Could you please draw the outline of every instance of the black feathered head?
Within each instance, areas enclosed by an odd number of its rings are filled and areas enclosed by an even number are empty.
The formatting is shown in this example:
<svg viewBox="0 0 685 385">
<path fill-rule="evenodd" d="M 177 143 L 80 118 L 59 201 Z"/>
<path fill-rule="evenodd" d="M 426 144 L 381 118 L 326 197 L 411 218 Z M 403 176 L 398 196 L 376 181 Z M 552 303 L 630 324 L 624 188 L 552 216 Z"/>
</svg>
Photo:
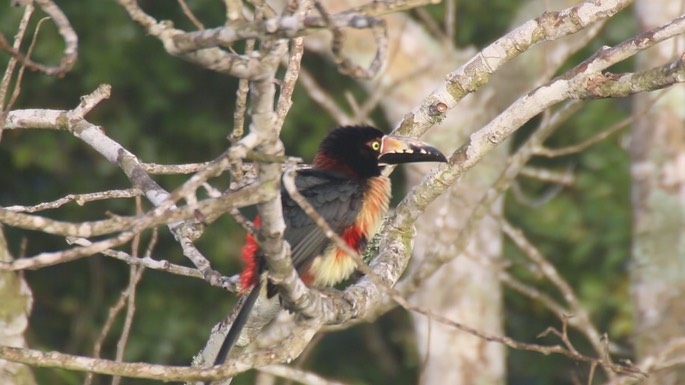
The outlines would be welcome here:
<svg viewBox="0 0 685 385">
<path fill-rule="evenodd" d="M 344 126 L 335 129 L 322 141 L 314 161 L 314 167 L 337 171 L 358 178 L 368 178 L 380 175 L 383 166 L 390 164 L 433 161 L 446 162 L 446 159 L 442 153 L 433 147 L 415 139 L 390 135 L 384 135 L 382 131 L 370 126 Z"/>
</svg>

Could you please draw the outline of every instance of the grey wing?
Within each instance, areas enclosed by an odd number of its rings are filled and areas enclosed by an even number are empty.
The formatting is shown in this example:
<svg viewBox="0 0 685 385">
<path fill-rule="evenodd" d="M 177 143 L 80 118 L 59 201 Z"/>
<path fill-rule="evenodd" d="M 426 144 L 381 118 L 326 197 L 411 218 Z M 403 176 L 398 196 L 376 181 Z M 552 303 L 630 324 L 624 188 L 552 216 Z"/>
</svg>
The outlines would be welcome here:
<svg viewBox="0 0 685 385">
<path fill-rule="evenodd" d="M 357 182 L 325 174 L 304 173 L 296 177 L 296 184 L 300 192 L 321 217 L 325 219 L 334 232 L 339 234 L 346 228 L 353 224 L 361 208 L 363 193 L 363 187 Z M 283 192 L 282 197 L 286 227 L 284 238 L 290 243 L 293 263 L 298 270 L 304 267 L 315 257 L 322 254 L 330 242 L 324 231 L 290 197 L 287 192 Z"/>
</svg>

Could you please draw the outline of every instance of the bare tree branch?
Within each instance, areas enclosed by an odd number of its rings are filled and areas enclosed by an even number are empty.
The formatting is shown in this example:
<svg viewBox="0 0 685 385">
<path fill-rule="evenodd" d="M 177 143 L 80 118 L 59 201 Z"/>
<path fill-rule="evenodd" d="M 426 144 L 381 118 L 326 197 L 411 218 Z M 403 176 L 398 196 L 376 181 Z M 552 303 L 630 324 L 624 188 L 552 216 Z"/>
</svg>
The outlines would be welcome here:
<svg viewBox="0 0 685 385">
<path fill-rule="evenodd" d="M 459 100 L 488 82 L 491 75 L 505 64 L 534 45 L 546 41 L 553 41 L 577 32 L 601 20 L 609 18 L 629 5 L 632 0 L 611 0 L 598 3 L 587 2 L 556 12 L 546 12 L 539 17 L 525 23 L 489 45 L 465 64 L 447 76 L 447 81 L 425 98 L 419 107 L 405 117 L 395 130 L 400 134 L 420 136 L 431 126 L 440 122 L 449 109 L 453 108 Z M 438 104 L 444 104 L 445 108 L 436 113 L 430 107 Z"/>
<path fill-rule="evenodd" d="M 37 350 L 5 346 L 0 345 L 0 355 L 3 359 L 38 367 L 50 367 L 111 375 L 119 375 L 124 377 L 153 379 L 167 381 L 211 380 L 231 376 L 248 368 L 239 364 L 208 368 L 204 369 L 185 366 L 171 366 L 142 363 L 117 362 L 112 360 L 98 359 L 55 352 L 45 353 Z"/>
<path fill-rule="evenodd" d="M 51 0 L 35 0 L 35 3 L 56 23 L 59 33 L 61 34 L 65 44 L 64 54 L 58 66 L 49 66 L 34 62 L 25 55 L 9 45 L 4 36 L 0 33 L 0 47 L 8 52 L 31 69 L 37 70 L 49 75 L 56 76 L 62 76 L 69 72 L 77 60 L 78 52 L 78 37 L 68 19 L 60 8 Z"/>
<path fill-rule="evenodd" d="M 127 189 L 125 190 L 111 190 L 100 192 L 80 194 L 71 194 L 53 201 L 45 202 L 31 206 L 26 206 L 16 205 L 4 207 L 4 210 L 15 212 L 26 212 L 31 213 L 46 210 L 55 209 L 61 207 L 67 203 L 74 202 L 80 206 L 82 206 L 89 202 L 103 200 L 126 198 L 132 198 L 138 196 L 142 193 L 136 189 Z"/>
<path fill-rule="evenodd" d="M 290 380 L 306 385 L 345 385 L 345 383 L 326 379 L 312 372 L 306 371 L 288 366 L 278 365 L 270 365 L 270 366 L 259 367 L 259 371 Z"/>
</svg>

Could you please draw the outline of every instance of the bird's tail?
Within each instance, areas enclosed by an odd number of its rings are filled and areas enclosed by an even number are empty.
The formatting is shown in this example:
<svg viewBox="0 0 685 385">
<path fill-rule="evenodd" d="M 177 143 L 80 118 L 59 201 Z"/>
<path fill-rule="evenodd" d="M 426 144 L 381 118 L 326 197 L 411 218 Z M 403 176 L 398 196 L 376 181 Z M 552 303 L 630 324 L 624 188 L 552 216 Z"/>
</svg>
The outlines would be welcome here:
<svg viewBox="0 0 685 385">
<path fill-rule="evenodd" d="M 247 323 L 250 314 L 260 294 L 263 284 L 258 282 L 253 288 L 244 301 L 225 338 L 219 350 L 214 363 L 215 365 L 219 365 L 223 364 L 232 348 L 235 344 L 240 336 L 243 329 Z"/>
</svg>

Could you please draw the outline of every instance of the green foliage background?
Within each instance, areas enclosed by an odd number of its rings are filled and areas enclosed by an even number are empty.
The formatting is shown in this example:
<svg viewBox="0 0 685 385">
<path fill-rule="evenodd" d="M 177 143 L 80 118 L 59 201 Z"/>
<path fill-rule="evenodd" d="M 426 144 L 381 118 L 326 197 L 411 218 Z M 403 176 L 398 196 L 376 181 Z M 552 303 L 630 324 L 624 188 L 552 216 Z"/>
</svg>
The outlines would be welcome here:
<svg viewBox="0 0 685 385">
<path fill-rule="evenodd" d="M 227 145 L 225 138 L 231 128 L 237 80 L 207 71 L 167 55 L 156 39 L 147 36 L 115 2 L 68 1 L 61 5 L 80 36 L 79 59 L 73 71 L 61 79 L 28 72 L 16 108 L 73 108 L 82 96 L 103 83 L 112 84 L 113 96 L 90 113 L 89 120 L 102 125 L 109 135 L 147 162 L 178 163 L 205 161 L 219 154 Z M 628 160 L 618 135 L 580 154 L 552 160 L 536 159 L 535 165 L 560 169 L 573 166 L 578 182 L 539 207 L 528 207 L 508 196 L 506 210 L 511 221 L 523 229 L 573 286 L 599 328 L 629 353 L 629 338 L 632 327 L 627 283 L 630 221 Z M 25 272 L 36 298 L 28 338 L 33 348 L 88 355 L 109 308 L 127 285 L 129 270 L 127 265 L 99 256 L 40 270 Z M 70 194 L 130 187 L 121 171 L 67 133 L 28 130 L 19 132 L 5 131 L 0 146 L 0 205 L 33 204 Z M 146 270 L 138 291 L 137 312 L 125 360 L 185 365 L 203 344 L 211 326 L 231 308 L 234 298 L 197 280 Z M 395 310 L 376 323 L 325 336 L 304 365 L 326 375 L 354 384 L 415 384 L 420 369 L 406 312 Z M 461 45 L 485 45 L 505 33 L 521 0 L 460 0 L 456 41 Z M 561 357 L 509 350 L 508 385 L 571 384 L 578 377 L 583 384 L 588 368 Z M 319 140 L 334 122 L 314 105 L 300 88 L 282 134 L 289 153 L 310 160 Z M 579 142 L 629 114 L 630 104 L 623 100 L 590 101 L 549 143 L 556 146 Z M 506 333 L 519 340 L 537 341 L 537 335 L 549 326 L 559 326 L 559 322 L 538 304 L 506 289 Z M 197 246 L 212 260 L 215 268 L 227 274 L 238 271 L 243 232 L 227 217 L 209 227 Z M 131 201 L 91 203 L 83 207 L 72 204 L 44 215 L 71 220 L 96 219 L 108 212 L 123 215 L 134 214 Z M 5 227 L 14 255 L 19 256 L 66 247 L 62 239 Z M 342 98 L 343 90 L 363 93 L 325 61 L 309 55 L 304 62 L 329 90 Z M 571 62 L 575 63 L 603 44 L 613 44 L 630 35 L 635 28 L 628 12 L 612 20 L 601 36 Z M 49 20 L 40 31 L 35 57 L 44 62 L 56 62 L 64 46 Z M 174 2 L 144 2 L 145 8 L 160 19 L 171 19 L 181 28 L 193 29 Z M 197 16 L 209 27 L 222 24 L 223 10 L 219 1 L 197 0 L 189 4 Z M 81 384 L 83 374 L 49 369 L 35 369 L 41 384 Z M 504 252 L 517 276 L 550 292 L 551 288 L 521 268 L 525 258 L 508 242 Z M 164 228 L 154 257 L 188 265 Z M 12 37 L 22 10 L 1 5 L 0 32 Z M 533 196 L 544 194 L 551 186 L 521 178 L 522 189 Z M 120 319 L 104 348 L 104 355 L 111 357 L 121 325 Z M 167 190 L 175 187 L 185 178 L 165 176 L 156 178 Z M 251 384 L 252 373 L 238 377 L 235 384 Z M 439 5 L 427 9 L 439 19 L 444 11 Z M 526 128 L 514 140 L 514 147 L 526 136 Z M 150 381 L 126 379 L 126 384 L 142 384 Z M 1 68 L 9 57 L 0 52 Z M 580 350 L 589 351 L 578 336 Z M 386 128 L 394 124 L 379 121 Z"/>
</svg>

